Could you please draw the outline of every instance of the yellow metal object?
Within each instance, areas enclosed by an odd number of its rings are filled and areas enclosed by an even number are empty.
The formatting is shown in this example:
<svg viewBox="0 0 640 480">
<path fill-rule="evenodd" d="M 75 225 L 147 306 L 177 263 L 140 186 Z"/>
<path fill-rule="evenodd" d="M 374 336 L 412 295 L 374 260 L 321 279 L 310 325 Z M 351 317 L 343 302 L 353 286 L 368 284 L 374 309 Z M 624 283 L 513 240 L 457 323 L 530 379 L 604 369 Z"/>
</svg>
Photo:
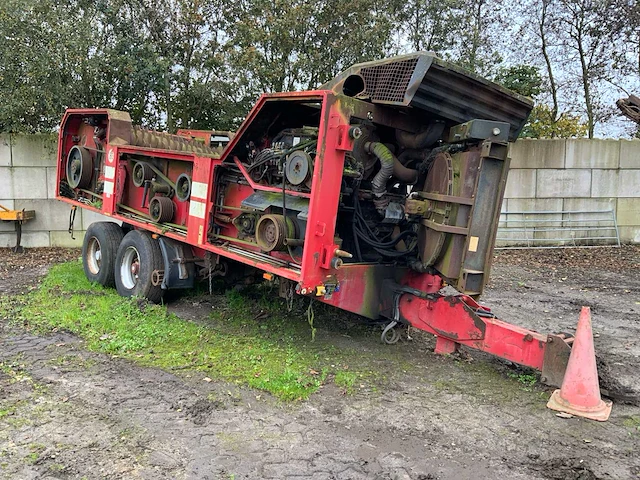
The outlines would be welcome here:
<svg viewBox="0 0 640 480">
<path fill-rule="evenodd" d="M 10 210 L 0 204 L 0 220 L 5 221 L 19 221 L 23 222 L 35 218 L 35 211 L 31 210 Z"/>
<path fill-rule="evenodd" d="M 28 220 L 35 218 L 35 211 L 31 210 L 11 210 L 1 205 L 0 206 L 0 221 L 12 221 L 15 223 L 16 237 L 16 245 L 13 249 L 13 252 L 20 253 L 24 250 L 21 246 L 22 227 L 22 223 Z"/>
<path fill-rule="evenodd" d="M 326 293 L 326 289 L 324 285 L 320 285 L 322 286 L 318 286 L 316 290 L 316 296 L 324 296 Z"/>
</svg>

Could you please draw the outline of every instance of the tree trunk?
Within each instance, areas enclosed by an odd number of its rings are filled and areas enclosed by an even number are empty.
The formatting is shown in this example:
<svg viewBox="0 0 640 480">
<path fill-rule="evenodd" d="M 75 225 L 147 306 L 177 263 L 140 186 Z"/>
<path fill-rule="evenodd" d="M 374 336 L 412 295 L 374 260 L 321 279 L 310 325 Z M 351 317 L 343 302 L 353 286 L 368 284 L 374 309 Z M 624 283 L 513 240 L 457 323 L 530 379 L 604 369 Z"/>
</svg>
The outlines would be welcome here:
<svg viewBox="0 0 640 480">
<path fill-rule="evenodd" d="M 553 71 L 553 68 L 547 45 L 546 31 L 547 9 L 549 5 L 549 0 L 542 0 L 542 10 L 539 25 L 539 30 L 541 42 L 541 49 L 545 62 L 551 90 L 553 106 L 552 109 L 552 121 L 554 125 L 558 118 L 559 105 L 558 102 L 558 91 Z M 552 131 L 552 138 L 555 137 L 555 128 Z"/>
</svg>

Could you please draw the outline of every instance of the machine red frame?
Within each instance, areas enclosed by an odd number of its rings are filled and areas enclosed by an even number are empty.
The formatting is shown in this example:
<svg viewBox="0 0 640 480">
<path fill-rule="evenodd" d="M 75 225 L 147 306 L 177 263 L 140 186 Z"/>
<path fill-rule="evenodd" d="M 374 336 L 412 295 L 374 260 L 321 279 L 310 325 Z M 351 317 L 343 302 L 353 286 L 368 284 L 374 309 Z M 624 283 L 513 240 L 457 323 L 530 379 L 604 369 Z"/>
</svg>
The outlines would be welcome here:
<svg viewBox="0 0 640 480">
<path fill-rule="evenodd" d="M 390 264 L 345 264 L 336 269 L 332 262 L 339 247 L 334 240 L 336 220 L 345 155 L 354 146 L 350 133 L 350 115 L 362 108 L 371 110 L 360 114 L 383 116 L 393 114 L 382 107 L 346 99 L 329 90 L 268 94 L 262 95 L 220 157 L 135 146 L 122 141 L 119 130 L 126 122 L 112 111 L 105 109 L 69 109 L 63 117 L 59 141 L 56 197 L 64 202 L 108 216 L 137 228 L 190 245 L 195 256 L 203 257 L 207 251 L 294 282 L 296 293 L 313 297 L 331 305 L 372 318 L 383 316 L 392 321 L 401 321 L 437 336 L 436 353 L 452 353 L 461 345 L 488 352 L 516 363 L 541 370 L 548 383 L 560 385 L 568 356 L 569 346 L 560 337 L 542 334 L 503 322 L 469 296 L 444 296 L 438 293 L 445 281 L 441 276 L 431 273 L 417 273 L 407 268 L 398 268 Z M 229 157 L 232 151 L 264 106 L 272 101 L 285 102 L 317 102 L 321 104 L 317 151 L 310 193 L 287 190 L 288 195 L 310 199 L 303 254 L 300 264 L 278 264 L 233 246 L 233 238 L 225 244 L 212 244 L 207 237 L 208 223 L 214 204 L 215 170 L 226 162 L 235 161 L 252 189 L 282 193 L 282 189 L 253 182 L 239 161 Z M 191 201 L 184 203 L 186 232 L 170 229 L 121 214 L 116 199 L 124 187 L 122 154 L 139 154 L 193 163 Z M 103 201 L 101 210 L 61 195 L 60 188 L 69 141 L 64 128 L 73 116 L 107 114 L 110 120 L 107 135 Z M 410 124 L 410 117 L 397 115 L 393 120 Z"/>
</svg>

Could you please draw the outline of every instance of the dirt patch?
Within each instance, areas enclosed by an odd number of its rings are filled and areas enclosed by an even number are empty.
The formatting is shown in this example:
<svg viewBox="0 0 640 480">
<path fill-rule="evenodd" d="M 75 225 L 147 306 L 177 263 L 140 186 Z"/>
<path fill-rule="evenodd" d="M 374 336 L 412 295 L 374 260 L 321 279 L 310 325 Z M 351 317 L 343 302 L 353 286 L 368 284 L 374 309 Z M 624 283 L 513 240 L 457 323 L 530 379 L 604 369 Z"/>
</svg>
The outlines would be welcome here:
<svg viewBox="0 0 640 480">
<path fill-rule="evenodd" d="M 0 295 L 17 294 L 34 287 L 42 276 L 44 276 L 51 265 L 65 262 L 79 258 L 81 254 L 80 249 L 46 248 L 25 249 L 24 253 L 15 253 L 9 248 L 0 248 L 0 283 Z"/>
<path fill-rule="evenodd" d="M 359 335 L 349 316 L 334 330 L 321 328 L 317 335 L 343 348 L 380 349 L 379 364 L 371 367 L 385 373 L 384 386 L 376 390 L 359 390 L 351 396 L 329 380 L 309 401 L 283 405 L 265 393 L 226 383 L 205 381 L 201 372 L 169 371 L 141 367 L 122 359 L 87 351 L 84 343 L 69 335 L 33 336 L 4 323 L 0 332 L 0 478 L 102 478 L 117 479 L 152 478 L 237 479 L 241 478 L 376 479 L 614 479 L 637 478 L 640 471 L 640 408 L 616 402 L 609 423 L 559 418 L 545 406 L 550 390 L 519 381 L 530 373 L 474 351 L 452 359 L 431 354 L 433 340 L 414 333 L 414 340 L 386 348 L 373 342 L 371 336 Z M 610 270 L 594 248 L 590 260 L 580 252 L 580 263 L 562 267 L 555 252 L 524 253 L 530 259 L 522 262 L 513 251 L 497 257 L 491 284 L 484 299 L 502 319 L 542 331 L 573 331 L 580 305 L 592 304 L 598 354 L 610 370 L 605 375 L 634 390 L 640 355 L 637 344 L 639 280 L 625 268 Z M 206 296 L 181 298 L 173 309 L 203 324 L 217 299 Z M 23 288 L 29 289 L 46 263 L 25 267 Z M 9 267 L 0 274 L 0 291 L 17 293 Z M 315 321 L 322 327 L 322 316 L 331 312 L 319 312 Z"/>
<path fill-rule="evenodd" d="M 640 247 L 627 245 L 620 248 L 502 251 L 496 255 L 490 282 L 482 299 L 500 317 L 507 321 L 543 332 L 574 332 L 582 305 L 591 307 L 595 346 L 603 379 L 603 388 L 609 388 L 621 399 L 628 397 L 637 402 L 640 391 L 640 378 L 637 374 L 640 363 L 640 276 L 637 271 L 640 266 Z"/>
</svg>

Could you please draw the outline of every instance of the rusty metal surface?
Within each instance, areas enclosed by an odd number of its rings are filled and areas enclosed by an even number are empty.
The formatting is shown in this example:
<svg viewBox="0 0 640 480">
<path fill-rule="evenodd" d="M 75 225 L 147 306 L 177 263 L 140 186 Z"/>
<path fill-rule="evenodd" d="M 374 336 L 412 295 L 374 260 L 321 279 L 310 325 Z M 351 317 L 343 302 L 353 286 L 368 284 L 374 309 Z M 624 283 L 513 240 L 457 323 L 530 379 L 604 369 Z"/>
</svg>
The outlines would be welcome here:
<svg viewBox="0 0 640 480">
<path fill-rule="evenodd" d="M 544 357 L 541 378 L 541 382 L 553 387 L 561 387 L 571 351 L 571 347 L 565 340 L 562 335 L 554 335 L 550 334 L 547 338 L 547 342 Z"/>
<path fill-rule="evenodd" d="M 425 219 L 422 221 L 418 236 L 418 246 L 422 263 L 425 267 L 433 265 L 439 258 L 447 235 L 445 231 L 436 227 L 450 225 L 451 215 L 451 203 L 432 201 L 424 214 Z M 425 180 L 423 191 L 428 194 L 443 195 L 449 196 L 453 194 L 454 175 L 451 156 L 444 152 L 436 155 L 432 166 Z"/>
<path fill-rule="evenodd" d="M 479 295 L 483 290 L 485 285 L 488 280 L 497 229 L 506 183 L 509 165 L 509 160 L 507 156 L 507 144 L 502 142 L 485 141 L 481 148 L 481 161 L 474 198 L 474 205 L 471 212 L 469 222 L 469 233 L 466 239 L 462 269 L 459 275 L 458 289 L 470 295 Z"/>
<path fill-rule="evenodd" d="M 219 158 L 223 150 L 218 148 L 211 148 L 201 142 L 183 136 L 147 130 L 134 126 L 131 130 L 130 144 L 137 146 L 167 150 L 189 152 L 209 155 L 215 158 Z"/>
<path fill-rule="evenodd" d="M 481 161 L 479 147 L 472 147 L 468 151 L 452 154 L 452 162 L 454 174 L 453 196 L 473 199 L 476 194 L 478 173 L 481 165 Z M 457 279 L 460 275 L 461 269 L 465 254 L 466 235 L 451 235 L 447 240 L 443 248 L 443 252 L 433 267 L 450 279 Z M 451 225 L 457 227 L 468 228 L 472 205 L 461 203 L 456 203 L 451 206 Z"/>
<path fill-rule="evenodd" d="M 504 122 L 510 124 L 509 139 L 515 140 L 524 126 L 533 106 L 532 100 L 438 58 L 431 53 L 422 52 L 354 65 L 320 88 L 330 89 L 337 93 L 343 93 L 345 82 L 350 76 L 357 75 L 364 79 L 364 91 L 356 95 L 360 98 L 368 98 L 372 103 L 410 107 L 427 113 L 430 118 L 445 120 L 449 126 L 464 123 L 474 119 L 480 119 Z"/>
<path fill-rule="evenodd" d="M 635 122 L 640 124 L 640 98 L 634 95 L 630 95 L 627 99 L 620 99 L 615 103 L 621 111 L 626 117 Z"/>
</svg>

